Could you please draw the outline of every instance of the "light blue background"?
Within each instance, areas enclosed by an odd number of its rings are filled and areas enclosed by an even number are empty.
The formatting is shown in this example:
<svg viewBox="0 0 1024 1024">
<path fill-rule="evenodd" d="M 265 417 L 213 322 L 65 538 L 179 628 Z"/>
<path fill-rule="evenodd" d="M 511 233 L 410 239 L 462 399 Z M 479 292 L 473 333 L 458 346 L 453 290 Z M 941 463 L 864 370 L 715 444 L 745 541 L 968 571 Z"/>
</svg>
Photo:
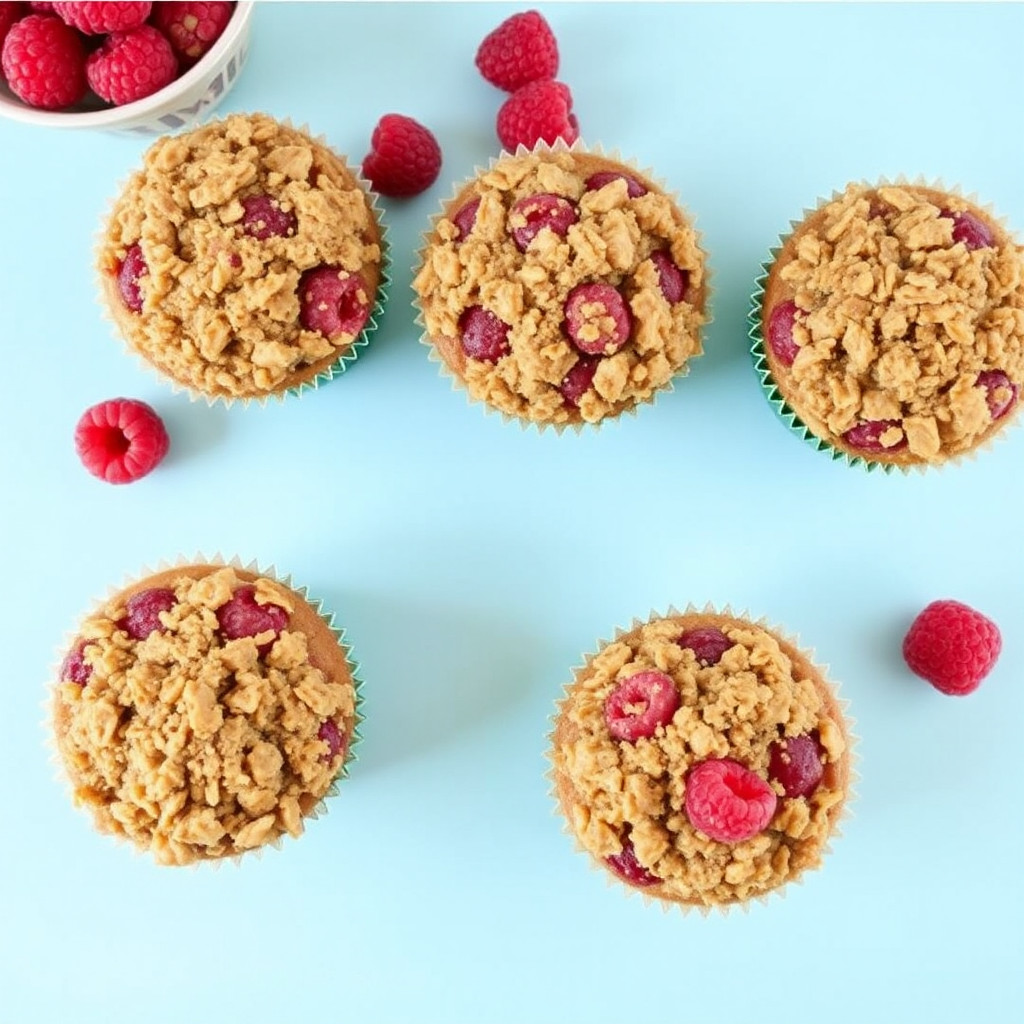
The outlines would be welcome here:
<svg viewBox="0 0 1024 1024">
<path fill-rule="evenodd" d="M 497 151 L 493 123 L 502 95 L 479 77 L 472 62 L 477 42 L 516 5 L 259 5 L 249 66 L 221 111 L 263 110 L 308 126 L 359 163 L 379 115 L 402 111 L 432 127 L 446 154 L 440 182 L 419 199 L 385 202 L 396 271 L 383 327 L 350 373 L 298 402 L 230 410 L 189 403 L 124 354 L 98 311 L 91 261 L 95 231 L 117 184 L 139 163 L 146 139 L 0 124 L 0 299 L 4 392 L 0 407 L 3 710 L 0 716 L 0 1022 L 422 1021 L 825 1020 L 1019 1023 L 1024 1020 L 1021 762 L 1024 689 L 1021 428 L 976 460 L 942 472 L 890 477 L 845 469 L 790 436 L 762 398 L 747 353 L 746 302 L 767 247 L 803 208 L 852 179 L 918 174 L 975 192 L 1024 232 L 1024 7 L 1017 5 L 546 5 L 585 138 L 652 166 L 694 213 L 712 260 L 715 319 L 690 376 L 651 409 L 584 436 L 527 433 L 455 395 L 419 343 L 408 288 L 420 233 L 452 186 Z M 359 760 L 329 812 L 298 842 L 234 868 L 166 870 L 99 835 L 67 801 L 47 755 L 41 705 L 60 644 L 93 597 L 161 559 L 198 552 L 236 554 L 291 574 L 338 613 L 363 669 L 366 718 Z M 772 902 L 724 917 L 664 912 L 605 883 L 561 831 L 544 775 L 549 713 L 582 654 L 634 616 L 707 601 L 763 616 L 800 636 L 841 684 L 860 733 L 858 801 L 823 869 Z M 899 641 L 918 609 L 941 596 L 973 603 L 1003 627 L 1004 655 L 978 693 L 961 701 L 941 696 L 903 667 Z M 117 489 L 88 477 L 73 452 L 73 425 L 87 405 L 118 394 L 149 400 L 167 420 L 172 454 L 148 479 Z"/>
</svg>

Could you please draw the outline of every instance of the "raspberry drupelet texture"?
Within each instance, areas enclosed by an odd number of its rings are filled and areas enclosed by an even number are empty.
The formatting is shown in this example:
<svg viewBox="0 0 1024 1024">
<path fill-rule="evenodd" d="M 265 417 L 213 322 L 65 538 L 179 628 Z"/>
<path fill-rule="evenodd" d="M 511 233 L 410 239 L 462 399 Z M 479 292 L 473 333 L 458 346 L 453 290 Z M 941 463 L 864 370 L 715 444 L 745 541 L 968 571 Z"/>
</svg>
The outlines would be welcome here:
<svg viewBox="0 0 1024 1024">
<path fill-rule="evenodd" d="M 57 16 L 46 14 L 31 14 L 14 23 L 4 39 L 1 62 L 4 77 L 12 91 L 26 104 L 40 109 L 61 110 L 79 102 L 87 92 L 85 48 L 80 36 Z"/>
<path fill-rule="evenodd" d="M 75 432 L 76 451 L 86 470 L 100 479 L 113 484 L 121 484 L 133 482 L 148 474 L 162 461 L 169 448 L 169 438 L 162 420 L 152 407 L 138 400 L 119 398 L 100 403 L 87 409 L 78 422 Z"/>
<path fill-rule="evenodd" d="M 118 106 L 133 102 L 153 94 L 173 81 L 177 73 L 178 63 L 168 39 L 151 25 L 143 25 L 130 31 L 110 33 L 99 48 L 86 59 L 86 74 L 89 85 L 95 93 L 103 99 Z"/>
<path fill-rule="evenodd" d="M 767 827 L 775 812 L 778 797 L 765 779 L 732 759 L 716 758 L 698 763 L 690 772 L 686 781 L 685 806 L 687 816 L 694 827 L 718 842 L 737 843 L 753 838 Z"/>
<path fill-rule="evenodd" d="M 70 26 L 88 35 L 102 35 L 107 33 L 128 31 L 137 28 L 147 20 L 154 5 L 149 2 L 58 2 L 53 4 L 53 10 Z"/>
<path fill-rule="evenodd" d="M 579 138 L 579 123 L 572 110 L 573 100 L 569 86 L 555 80 L 538 80 L 521 87 L 504 102 L 498 112 L 496 125 L 498 138 L 504 148 L 513 153 L 520 144 L 530 150 L 540 142 L 552 145 L 560 138 L 569 145 Z"/>
<path fill-rule="evenodd" d="M 512 15 L 485 37 L 476 53 L 475 64 L 485 79 L 502 90 L 513 92 L 532 81 L 555 78 L 560 64 L 557 42 L 548 22 L 537 10 L 530 10 Z"/>
<path fill-rule="evenodd" d="M 382 116 L 371 136 L 371 149 L 363 161 L 362 172 L 376 191 L 386 196 L 400 198 L 418 195 L 431 186 L 438 177 L 442 163 L 442 152 L 436 138 L 430 130 L 410 117 L 393 113 Z"/>
<path fill-rule="evenodd" d="M 182 64 L 189 67 L 200 59 L 213 45 L 223 32 L 231 18 L 234 7 L 233 2 L 202 2 L 198 0 L 162 0 L 154 4 L 150 22 L 164 33 Z"/>
</svg>

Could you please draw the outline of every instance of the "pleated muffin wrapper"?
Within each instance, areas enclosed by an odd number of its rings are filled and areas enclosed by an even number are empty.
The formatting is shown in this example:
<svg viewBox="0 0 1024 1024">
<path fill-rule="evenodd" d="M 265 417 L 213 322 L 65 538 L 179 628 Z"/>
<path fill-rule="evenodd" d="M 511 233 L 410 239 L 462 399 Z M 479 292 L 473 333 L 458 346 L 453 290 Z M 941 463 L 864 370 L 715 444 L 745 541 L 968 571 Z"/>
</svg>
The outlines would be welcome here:
<svg viewBox="0 0 1024 1024">
<path fill-rule="evenodd" d="M 841 825 L 853 815 L 852 805 L 855 800 L 857 738 L 853 730 L 855 722 L 849 715 L 849 701 L 840 696 L 838 684 L 828 676 L 828 665 L 815 662 L 813 649 L 801 647 L 799 638 L 771 624 L 764 618 L 753 618 L 745 611 L 733 611 L 729 605 L 719 608 L 709 604 L 701 608 L 689 603 L 682 612 L 672 606 L 664 613 L 652 610 L 646 620 L 635 618 L 629 627 L 615 627 L 612 639 L 599 639 L 595 650 L 581 654 L 581 662 L 573 671 L 573 682 L 564 685 L 561 697 L 555 701 L 548 740 L 547 757 L 550 764 L 545 776 L 550 785 L 549 795 L 554 805 L 552 814 L 560 821 L 562 830 L 570 839 L 576 852 L 583 855 L 590 868 L 603 876 L 608 887 L 640 899 L 645 906 L 658 905 L 664 913 L 680 912 L 685 916 L 695 911 L 705 918 L 715 913 L 724 917 L 735 911 L 749 912 L 754 902 L 767 906 L 785 897 L 791 885 L 803 883 L 808 874 L 817 874 L 831 850 L 833 841 L 842 835 Z M 734 619 L 767 632 L 777 640 L 786 654 L 786 645 L 818 675 L 829 695 L 828 703 L 846 741 L 840 770 L 843 774 L 843 795 L 836 810 L 830 806 L 828 833 L 819 850 L 818 864 L 805 866 L 766 890 L 745 897 L 722 901 L 693 899 L 659 893 L 660 885 L 631 884 L 583 844 L 571 821 L 571 810 L 559 788 L 564 773 L 557 756 L 559 721 L 572 705 L 572 693 L 589 667 L 610 647 L 641 628 L 682 616 L 721 616 Z M 779 797 L 776 814 L 781 810 L 783 797 Z M 573 786 L 567 777 L 562 785 Z"/>
<path fill-rule="evenodd" d="M 1004 421 L 986 434 L 968 450 L 943 456 L 935 461 L 902 462 L 876 458 L 867 452 L 859 454 L 847 451 L 821 436 L 805 423 L 784 397 L 773 376 L 768 359 L 762 313 L 770 273 L 785 244 L 806 220 L 843 195 L 843 190 L 836 189 L 829 198 L 819 197 L 814 206 L 805 208 L 799 219 L 791 220 L 789 230 L 780 234 L 777 243 L 769 248 L 767 259 L 762 262 L 750 300 L 748 331 L 751 358 L 766 400 L 784 425 L 814 450 L 822 452 L 831 459 L 870 473 L 879 470 L 886 475 L 895 471 L 903 475 L 936 471 L 970 461 L 1002 439 L 1020 423 L 1019 406 L 1024 394 L 1024 382 L 1018 383 L 1017 400 Z M 974 193 L 965 192 L 959 185 L 947 186 L 940 180 L 928 180 L 921 176 L 911 179 L 901 175 L 892 180 L 883 177 L 876 181 L 854 181 L 849 184 L 868 189 L 891 187 L 919 187 L 941 192 L 964 201 L 979 210 L 1014 243 L 1024 264 L 1024 252 L 1008 227 L 1004 218 L 996 214 L 991 205 L 980 201 Z"/>
<path fill-rule="evenodd" d="M 297 383 L 251 395 L 236 395 L 208 392 L 195 385 L 183 382 L 160 367 L 132 344 L 111 309 L 111 300 L 106 293 L 107 286 L 102 269 L 101 254 L 107 246 L 107 230 L 117 204 L 135 173 L 141 169 L 141 164 L 121 180 L 115 194 L 109 198 L 94 241 L 95 295 L 113 336 L 122 346 L 124 351 L 175 393 L 185 393 L 193 402 L 204 402 L 209 406 L 257 405 L 261 406 L 291 398 L 299 398 L 340 376 L 354 364 L 377 330 L 389 298 L 389 289 L 392 282 L 389 230 L 380 196 L 358 168 L 353 167 L 347 157 L 331 146 L 322 134 L 313 135 L 306 123 L 296 125 L 288 118 L 274 119 L 284 128 L 304 134 L 316 145 L 330 151 L 344 166 L 366 197 L 370 213 L 376 221 L 380 235 L 380 278 L 367 321 L 355 339 L 336 354 L 335 358 L 312 376 Z M 207 124 L 189 126 L 153 140 L 151 146 L 169 137 L 186 135 L 203 129 Z"/>
<path fill-rule="evenodd" d="M 612 161 L 622 165 L 625 172 L 638 174 L 651 183 L 672 202 L 694 234 L 695 244 L 702 257 L 702 278 L 703 301 L 702 320 L 696 331 L 699 350 L 686 358 L 665 383 L 656 387 L 649 397 L 638 399 L 628 406 L 593 421 L 568 417 L 562 421 L 545 418 L 537 419 L 502 409 L 484 397 L 474 396 L 465 380 L 454 370 L 440 353 L 437 344 L 428 331 L 422 299 L 414 290 L 413 306 L 416 313 L 415 322 L 421 331 L 420 343 L 427 348 L 429 360 L 438 364 L 440 375 L 450 381 L 452 391 L 461 393 L 470 404 L 481 404 L 488 414 L 499 414 L 505 423 L 516 422 L 525 432 L 533 428 L 542 433 L 550 428 L 559 435 L 568 428 L 578 434 L 596 429 L 626 414 L 635 416 L 641 407 L 654 405 L 659 397 L 674 390 L 675 381 L 689 373 L 689 363 L 703 354 L 703 342 L 712 319 L 710 312 L 712 295 L 711 276 L 707 253 L 692 213 L 652 170 L 640 167 L 634 159 L 624 157 L 616 150 L 606 150 L 599 142 L 588 146 L 580 139 L 569 145 L 559 137 L 552 145 L 541 141 L 531 148 L 520 144 L 514 153 L 504 149 L 490 159 L 486 166 L 476 166 L 470 175 L 454 184 L 449 198 L 443 201 L 422 236 L 422 244 L 412 271 L 414 281 L 425 262 L 440 221 L 446 217 L 448 209 L 466 188 L 470 187 L 483 175 L 491 172 L 503 160 L 534 155 L 540 156 L 567 153 Z"/>
<path fill-rule="evenodd" d="M 334 614 L 325 609 L 321 599 L 311 596 L 305 586 L 297 586 L 288 575 L 279 574 L 273 566 L 262 568 L 254 561 L 246 563 L 236 557 L 228 559 L 219 554 L 208 557 L 199 552 L 193 557 L 178 556 L 173 562 L 160 561 L 155 568 L 145 568 L 136 575 L 126 577 L 120 585 L 111 585 L 104 597 L 96 598 L 88 612 L 80 617 L 75 629 L 66 634 L 63 645 L 56 653 L 46 697 L 43 703 L 43 728 L 55 778 L 63 787 L 69 800 L 77 806 L 88 802 L 77 799 L 71 771 L 56 739 L 57 726 L 56 717 L 60 686 L 67 685 L 62 678 L 65 661 L 82 637 L 81 627 L 119 594 L 163 574 L 203 567 L 215 571 L 229 568 L 266 579 L 284 588 L 307 604 L 337 643 L 353 692 L 354 709 L 341 761 L 326 790 L 300 818 L 300 839 L 309 822 L 326 815 L 330 798 L 337 796 L 340 781 L 348 777 L 351 766 L 357 759 L 356 749 L 361 739 L 360 726 L 364 718 L 362 711 L 362 678 L 343 629 L 336 624 Z M 259 845 L 214 856 L 198 856 L 186 862 L 156 858 L 152 842 L 148 846 L 123 832 L 104 828 L 91 810 L 95 830 L 129 847 L 139 856 L 150 854 L 159 866 L 214 869 L 229 861 L 236 865 L 260 858 L 267 848 L 281 850 L 290 834 L 286 829 Z"/>
</svg>

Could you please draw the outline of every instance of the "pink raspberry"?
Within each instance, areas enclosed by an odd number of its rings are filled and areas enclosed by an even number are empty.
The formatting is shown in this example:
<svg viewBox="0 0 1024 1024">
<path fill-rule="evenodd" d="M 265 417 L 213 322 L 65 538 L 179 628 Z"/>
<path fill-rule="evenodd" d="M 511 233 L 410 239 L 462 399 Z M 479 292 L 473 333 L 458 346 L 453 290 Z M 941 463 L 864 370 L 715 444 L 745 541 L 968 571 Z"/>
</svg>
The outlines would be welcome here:
<svg viewBox="0 0 1024 1024">
<path fill-rule="evenodd" d="M 362 172 L 376 191 L 388 197 L 410 197 L 420 194 L 432 185 L 439 175 L 442 164 L 442 152 L 436 138 L 430 130 L 410 117 L 392 113 L 383 116 L 374 129 L 371 138 L 371 152 L 363 159 Z"/>
<path fill-rule="evenodd" d="M 339 755 L 344 756 L 346 745 L 346 739 L 336 723 L 331 719 L 324 719 L 318 731 L 318 738 L 326 744 L 328 749 L 321 759 L 328 764 L 336 759 Z"/>
<path fill-rule="evenodd" d="M 591 387 L 600 359 L 592 357 L 581 356 L 576 363 L 572 366 L 559 385 L 559 390 L 566 404 L 578 409 L 581 399 Z"/>
<path fill-rule="evenodd" d="M 658 271 L 660 288 L 666 300 L 671 304 L 677 303 L 683 299 L 689 282 L 689 275 L 675 264 L 667 250 L 657 250 L 652 252 L 650 258 Z"/>
<path fill-rule="evenodd" d="M 258 646 L 259 655 L 266 656 L 281 631 L 287 627 L 289 620 L 288 612 L 282 607 L 269 602 L 261 604 L 256 601 L 254 586 L 246 585 L 236 590 L 229 601 L 217 609 L 216 614 L 221 634 L 229 640 L 258 636 L 269 631 L 274 634 L 271 640 Z"/>
<path fill-rule="evenodd" d="M 800 349 L 793 337 L 793 331 L 798 311 L 795 302 L 791 300 L 786 300 L 774 306 L 769 320 L 766 340 L 775 358 L 784 366 L 788 367 L 792 366 Z"/>
<path fill-rule="evenodd" d="M 1002 370 L 993 370 L 980 372 L 975 383 L 986 390 L 986 400 L 989 408 L 991 418 L 994 422 L 1006 415 L 1016 403 L 1018 396 L 1018 388 Z"/>
<path fill-rule="evenodd" d="M 139 243 L 133 243 L 128 249 L 124 258 L 119 267 L 117 276 L 119 293 L 126 307 L 133 312 L 140 312 L 143 307 L 143 296 L 139 281 L 140 277 L 148 273 L 148 268 Z"/>
<path fill-rule="evenodd" d="M 164 0 L 153 5 L 151 23 L 166 36 L 183 65 L 191 66 L 210 50 L 222 33 L 230 20 L 235 6 L 234 2 L 201 2 L 197 0 Z"/>
<path fill-rule="evenodd" d="M 613 170 L 602 170 L 594 173 L 587 178 L 585 182 L 586 191 L 596 191 L 615 180 L 623 180 L 627 187 L 627 194 L 629 198 L 639 198 L 647 193 L 646 187 L 631 175 Z"/>
<path fill-rule="evenodd" d="M 510 16 L 483 39 L 476 53 L 475 64 L 485 79 L 502 90 L 513 92 L 532 81 L 554 78 L 558 71 L 559 57 L 557 42 L 551 29 L 544 17 L 535 9 Z"/>
<path fill-rule="evenodd" d="M 894 444 L 888 446 L 884 445 L 881 438 L 890 428 L 901 428 L 903 424 L 895 420 L 880 420 L 876 421 L 864 421 L 851 428 L 842 435 L 844 441 L 851 447 L 867 453 L 876 454 L 897 452 L 906 448 L 907 442 L 905 434 Z"/>
<path fill-rule="evenodd" d="M 517 248 L 522 252 L 526 251 L 530 244 L 540 231 L 546 227 L 560 237 L 565 237 L 569 229 L 578 219 L 577 209 L 567 198 L 550 193 L 541 193 L 522 198 L 512 206 L 508 221 Z"/>
<path fill-rule="evenodd" d="M 293 236 L 297 228 L 297 218 L 294 212 L 282 210 L 276 201 L 268 195 L 259 193 L 241 199 L 243 209 L 242 226 L 246 234 L 259 240 L 265 240 L 273 236 L 286 237 Z"/>
<path fill-rule="evenodd" d="M 12 92 L 29 106 L 50 110 L 62 110 L 82 100 L 88 89 L 85 70 L 86 58 L 84 46 L 80 36 L 57 16 L 45 14 L 31 14 L 14 23 L 7 33 L 0 58 L 3 74 Z"/>
<path fill-rule="evenodd" d="M 948 210 L 941 210 L 939 216 L 952 219 L 954 223 L 953 232 L 954 243 L 961 242 L 970 250 L 993 247 L 995 243 L 994 235 L 988 225 L 970 211 L 965 211 L 954 213 Z"/>
<path fill-rule="evenodd" d="M 22 3 L 18 2 L 0 2 L 0 48 L 5 39 L 10 28 L 16 22 L 27 12 L 24 8 Z"/>
<path fill-rule="evenodd" d="M 664 727 L 671 721 L 680 704 L 680 696 L 673 680 L 664 673 L 656 670 L 643 670 L 621 681 L 605 700 L 604 715 L 609 732 L 614 739 L 633 743 L 639 739 L 653 737 L 659 727 Z"/>
<path fill-rule="evenodd" d="M 718 664 L 725 652 L 733 646 L 733 642 L 720 630 L 714 627 L 701 627 L 683 632 L 676 642 L 680 647 L 693 651 L 698 662 L 706 666 L 712 666 Z"/>
<path fill-rule="evenodd" d="M 777 796 L 767 781 L 735 760 L 725 758 L 704 760 L 691 768 L 687 776 L 685 794 L 685 810 L 690 823 L 713 840 L 724 843 L 738 843 L 754 837 L 766 829 L 774 814 L 777 803 Z"/>
<path fill-rule="evenodd" d="M 815 732 L 791 737 L 784 737 L 772 743 L 769 749 L 769 778 L 781 784 L 787 797 L 806 797 L 815 791 L 824 774 L 823 751 Z"/>
<path fill-rule="evenodd" d="M 628 826 L 621 838 L 622 850 L 617 854 L 611 855 L 605 858 L 605 863 L 624 881 L 635 886 L 644 887 L 660 884 L 662 880 L 640 864 L 636 857 Z"/>
<path fill-rule="evenodd" d="M 938 600 L 925 607 L 915 619 L 903 641 L 903 655 L 909 668 L 945 694 L 960 696 L 974 692 L 995 665 L 1001 650 L 1001 634 L 995 623 L 969 606 L 953 600 Z"/>
<path fill-rule="evenodd" d="M 458 324 L 462 347 L 467 357 L 488 362 L 496 362 L 509 352 L 508 335 L 510 327 L 487 309 L 478 305 L 467 307 L 460 317 Z"/>
<path fill-rule="evenodd" d="M 576 116 L 572 112 L 572 95 L 567 85 L 553 80 L 539 80 L 523 86 L 509 97 L 500 108 L 497 117 L 497 135 L 503 147 L 513 153 L 520 144 L 531 150 L 541 141 L 552 146 L 559 137 L 570 145 L 579 137 L 579 126 Z"/>
<path fill-rule="evenodd" d="M 300 322 L 305 329 L 319 332 L 332 341 L 346 335 L 354 338 L 363 328 L 370 316 L 370 303 L 365 284 L 359 274 L 346 271 L 339 267 L 323 266 L 305 272 L 299 283 L 300 311 Z"/>
<path fill-rule="evenodd" d="M 122 484 L 135 481 L 152 471 L 165 456 L 169 448 L 169 438 L 163 423 L 154 409 L 144 402 L 125 398 L 117 398 L 94 405 L 84 412 L 75 428 L 75 447 L 81 462 L 91 474 L 109 483 Z"/>
<path fill-rule="evenodd" d="M 68 653 L 63 660 L 60 671 L 60 681 L 65 682 L 73 682 L 83 687 L 87 684 L 92 674 L 92 667 L 85 661 L 85 650 L 88 645 L 88 641 L 80 639 Z"/>
<path fill-rule="evenodd" d="M 101 98 L 117 106 L 133 102 L 154 94 L 175 79 L 178 70 L 177 60 L 167 39 L 153 25 L 146 24 L 126 32 L 115 32 L 108 35 L 100 47 L 86 59 L 86 74 L 90 87 Z"/>
<path fill-rule="evenodd" d="M 142 25 L 149 16 L 153 4 L 149 2 L 89 2 L 56 2 L 52 5 L 54 12 L 58 15 L 70 26 L 88 35 L 101 35 L 118 31 L 129 31 Z"/>
<path fill-rule="evenodd" d="M 177 600 L 173 591 L 167 588 L 152 588 L 135 593 L 126 601 L 126 615 L 117 625 L 135 640 L 143 640 L 155 631 L 164 632 L 164 627 L 159 617 L 162 612 L 168 611 L 176 605 Z"/>
<path fill-rule="evenodd" d="M 566 330 L 577 349 L 588 355 L 610 355 L 627 343 L 632 329 L 632 317 L 623 297 L 616 288 L 607 284 L 590 282 L 578 285 L 571 290 L 566 300 L 564 310 Z"/>
<path fill-rule="evenodd" d="M 451 218 L 457 229 L 457 239 L 462 240 L 468 237 L 473 229 L 480 203 L 480 198 L 478 197 L 463 205 Z"/>
</svg>

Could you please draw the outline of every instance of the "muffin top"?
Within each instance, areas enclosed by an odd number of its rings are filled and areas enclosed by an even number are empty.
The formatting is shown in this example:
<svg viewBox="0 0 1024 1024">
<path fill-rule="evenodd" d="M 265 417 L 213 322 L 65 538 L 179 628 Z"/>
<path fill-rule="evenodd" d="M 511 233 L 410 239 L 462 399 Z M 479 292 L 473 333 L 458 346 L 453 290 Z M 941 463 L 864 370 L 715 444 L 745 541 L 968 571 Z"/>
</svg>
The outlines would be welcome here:
<svg viewBox="0 0 1024 1024">
<path fill-rule="evenodd" d="M 426 335 L 456 379 L 464 384 L 472 397 L 521 420 L 559 426 L 595 423 L 647 401 L 701 351 L 700 330 L 704 322 L 705 262 L 695 231 L 673 200 L 647 176 L 615 160 L 574 151 L 538 151 L 499 159 L 448 203 L 428 239 L 414 283 Z"/>
<path fill-rule="evenodd" d="M 80 625 L 77 638 L 62 664 L 52 703 L 56 745 L 69 775 L 76 804 L 89 807 L 100 830 L 126 837 L 166 865 L 233 856 L 303 830 L 303 818 L 312 812 L 341 770 L 357 721 L 355 684 L 345 651 L 333 629 L 299 593 L 267 577 L 234 567 L 200 565 L 179 567 L 150 576 L 114 596 Z"/>
<path fill-rule="evenodd" d="M 609 642 L 579 670 L 559 706 L 551 752 L 555 790 L 569 825 L 582 847 L 620 880 L 664 901 L 706 907 L 738 903 L 774 890 L 807 869 L 817 866 L 843 806 L 850 775 L 849 739 L 837 698 L 818 670 L 792 645 L 763 626 L 731 615 L 705 612 L 654 618 Z"/>
<path fill-rule="evenodd" d="M 902 465 L 939 463 L 973 449 L 1013 419 L 1024 378 L 1024 251 L 990 215 L 957 195 L 918 185 L 865 186 L 851 183 L 841 195 L 809 215 L 786 240 L 770 269 L 761 310 L 764 350 L 771 378 L 784 400 L 812 433 L 853 458 Z"/>
<path fill-rule="evenodd" d="M 182 134 L 161 138 L 145 153 L 142 170 L 132 174 L 113 206 L 99 250 L 99 272 L 108 307 L 130 346 L 176 382 L 200 394 L 227 399 L 263 397 L 305 384 L 335 371 L 371 320 L 382 275 L 382 233 L 371 199 L 341 158 L 306 133 L 261 114 L 237 114 Z"/>
</svg>

